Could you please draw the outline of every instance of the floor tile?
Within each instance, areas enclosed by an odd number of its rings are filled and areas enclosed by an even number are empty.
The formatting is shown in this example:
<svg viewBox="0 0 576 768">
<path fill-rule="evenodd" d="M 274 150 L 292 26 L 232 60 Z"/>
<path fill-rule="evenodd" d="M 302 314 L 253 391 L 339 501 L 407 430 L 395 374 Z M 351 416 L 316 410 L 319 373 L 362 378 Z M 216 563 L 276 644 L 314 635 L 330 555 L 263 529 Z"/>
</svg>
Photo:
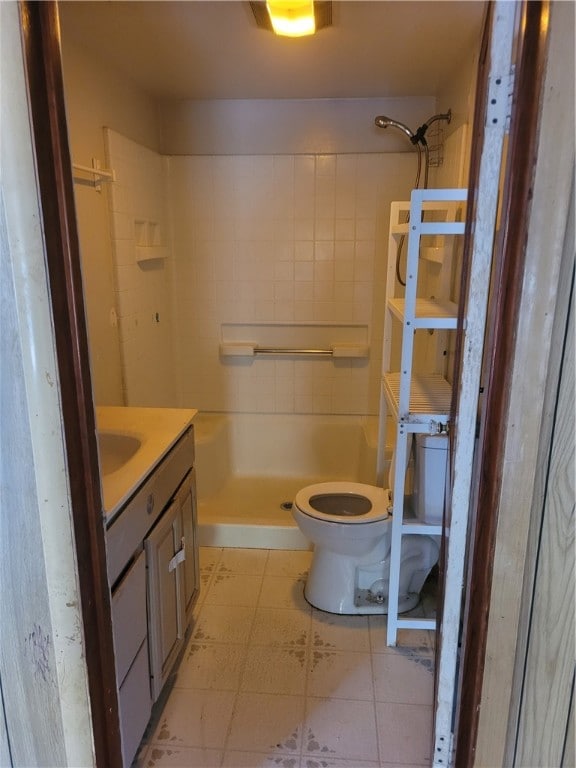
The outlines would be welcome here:
<svg viewBox="0 0 576 768">
<path fill-rule="evenodd" d="M 169 746 L 159 746 L 153 745 L 148 749 L 142 762 L 138 764 L 138 768 L 219 768 L 224 754 L 220 751 L 206 749 L 184 748 Z"/>
<path fill-rule="evenodd" d="M 189 643 L 177 674 L 175 685 L 181 688 L 187 688 L 237 691 L 239 686 L 247 649 L 244 645 L 218 644 L 205 643 L 193 640 Z"/>
<path fill-rule="evenodd" d="M 376 707 L 380 753 L 382 760 L 401 765 L 430 765 L 432 747 L 431 743 L 432 733 L 432 707 L 407 704 L 376 703 Z"/>
<path fill-rule="evenodd" d="M 232 714 L 236 693 L 224 691 L 205 691 L 174 688 L 171 692 L 157 727 L 150 741 L 152 745 L 167 747 L 190 747 L 219 749 L 224 746 Z"/>
<path fill-rule="evenodd" d="M 288 608 L 305 610 L 310 613 L 311 608 L 305 599 L 303 594 L 304 586 L 304 581 L 291 577 L 285 577 L 269 576 L 264 579 L 260 596 L 259 607 L 278 608 Z"/>
<path fill-rule="evenodd" d="M 223 553 L 216 567 L 217 573 L 233 573 L 249 575 L 262 575 L 265 569 L 268 557 L 268 550 L 235 548 L 237 549 L 224 549 Z"/>
<path fill-rule="evenodd" d="M 283 696 L 255 693 L 240 693 L 237 698 L 227 743 L 227 750 L 240 750 L 262 752 L 273 754 L 288 754 L 294 757 L 298 756 L 301 748 L 302 726 L 304 711 L 304 698 L 295 696 Z"/>
<path fill-rule="evenodd" d="M 312 647 L 336 650 L 346 650 L 370 652 L 370 642 L 367 616 L 353 616 L 332 614 L 312 609 Z"/>
<path fill-rule="evenodd" d="M 240 690 L 244 692 L 252 692 L 297 695 L 303 695 L 305 691 L 306 680 L 307 652 L 306 648 L 280 648 L 249 646 L 243 675 Z"/>
<path fill-rule="evenodd" d="M 205 571 L 212 572 L 219 560 L 223 551 L 222 548 L 210 547 L 199 547 L 199 563 L 200 571 Z"/>
<path fill-rule="evenodd" d="M 208 590 L 204 602 L 207 605 L 250 606 L 255 606 L 258 601 L 262 584 L 262 575 L 226 574 L 216 573 Z"/>
<path fill-rule="evenodd" d="M 209 605 L 205 604 L 202 608 L 197 623 L 192 632 L 192 638 L 196 640 L 213 641 L 223 643 L 247 643 L 249 638 L 256 609 L 250 607 Z"/>
<path fill-rule="evenodd" d="M 395 649 L 387 645 L 386 639 L 387 629 L 387 616 L 369 616 L 369 633 L 372 652 L 379 653 L 385 653 Z M 397 634 L 397 647 L 410 648 L 421 651 L 430 650 L 431 646 L 430 637 L 431 633 L 427 630 L 399 630 Z"/>
<path fill-rule="evenodd" d="M 432 704 L 434 689 L 434 657 L 431 651 L 423 654 L 414 652 L 410 649 L 396 648 L 393 653 L 373 654 L 373 661 L 375 700 L 381 702 L 428 705 Z"/>
<path fill-rule="evenodd" d="M 312 649 L 309 664 L 309 671 L 307 695 L 318 697 L 374 701 L 374 690 L 372 678 L 372 672 L 371 655 L 366 653 L 338 652 Z"/>
<path fill-rule="evenodd" d="M 375 729 L 375 715 L 373 702 L 314 698 L 308 697 L 306 703 L 307 709 L 304 730 L 303 754 L 317 757 L 344 758 L 348 760 L 361 760 L 374 761 L 378 759 L 378 750 Z"/>
<path fill-rule="evenodd" d="M 300 550 L 271 550 L 265 570 L 266 575 L 275 576 L 287 576 L 295 578 L 304 578 L 308 573 L 312 557 L 312 551 Z"/>
<path fill-rule="evenodd" d="M 250 645 L 306 647 L 310 636 L 311 617 L 308 610 L 281 609 L 257 607 L 250 639 Z"/>
<path fill-rule="evenodd" d="M 233 751 L 226 751 L 222 764 L 222 768 L 300 768 L 301 764 L 299 754 L 282 754 Z"/>
<path fill-rule="evenodd" d="M 324 754 L 318 757 L 310 755 L 303 755 L 299 768 L 380 768 L 380 763 L 376 761 L 369 761 L 359 760 L 355 758 L 349 759 L 340 759 L 329 757 Z"/>
</svg>

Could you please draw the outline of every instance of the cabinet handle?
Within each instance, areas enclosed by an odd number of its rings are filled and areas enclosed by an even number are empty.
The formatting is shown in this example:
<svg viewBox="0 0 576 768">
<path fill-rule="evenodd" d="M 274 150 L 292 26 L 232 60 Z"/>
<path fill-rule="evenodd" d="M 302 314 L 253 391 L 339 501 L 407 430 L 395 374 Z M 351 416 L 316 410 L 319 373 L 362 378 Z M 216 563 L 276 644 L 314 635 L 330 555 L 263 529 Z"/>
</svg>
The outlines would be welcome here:
<svg viewBox="0 0 576 768">
<path fill-rule="evenodd" d="M 186 559 L 186 554 L 185 549 L 183 546 L 182 549 L 177 552 L 174 556 L 169 562 L 168 567 L 168 571 L 171 572 L 176 569 L 176 567 Z"/>
<path fill-rule="evenodd" d="M 151 514 L 153 511 L 155 502 L 153 494 L 149 494 L 147 498 L 146 504 L 146 508 L 147 514 Z"/>
</svg>

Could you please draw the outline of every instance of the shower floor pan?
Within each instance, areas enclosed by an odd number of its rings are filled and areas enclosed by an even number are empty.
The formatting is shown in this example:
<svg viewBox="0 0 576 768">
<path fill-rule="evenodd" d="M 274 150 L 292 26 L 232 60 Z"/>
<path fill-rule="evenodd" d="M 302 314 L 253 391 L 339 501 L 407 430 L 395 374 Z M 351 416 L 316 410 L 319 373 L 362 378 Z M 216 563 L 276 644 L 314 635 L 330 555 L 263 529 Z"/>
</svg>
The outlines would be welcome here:
<svg viewBox="0 0 576 768">
<path fill-rule="evenodd" d="M 204 546 L 279 549 L 311 549 L 310 544 L 297 527 L 290 510 L 284 507 L 292 502 L 298 490 L 306 486 L 327 479 L 314 477 L 301 478 L 232 476 L 223 488 L 209 498 L 198 498 L 199 545 Z"/>
</svg>

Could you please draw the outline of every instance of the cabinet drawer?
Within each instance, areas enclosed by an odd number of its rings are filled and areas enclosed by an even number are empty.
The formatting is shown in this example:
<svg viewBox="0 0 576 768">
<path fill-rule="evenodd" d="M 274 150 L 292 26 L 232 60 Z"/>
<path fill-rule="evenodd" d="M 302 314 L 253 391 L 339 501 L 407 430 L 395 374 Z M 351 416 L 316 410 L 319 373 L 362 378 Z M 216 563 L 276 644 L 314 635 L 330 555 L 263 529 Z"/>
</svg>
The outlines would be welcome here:
<svg viewBox="0 0 576 768">
<path fill-rule="evenodd" d="M 112 614 L 117 681 L 119 686 L 124 679 L 147 633 L 146 590 L 146 558 L 143 550 L 112 595 Z"/>
<path fill-rule="evenodd" d="M 127 767 L 131 765 L 151 715 L 152 704 L 150 690 L 148 659 L 148 645 L 146 640 L 142 645 L 124 681 L 119 690 L 119 702 L 123 765 Z"/>
</svg>

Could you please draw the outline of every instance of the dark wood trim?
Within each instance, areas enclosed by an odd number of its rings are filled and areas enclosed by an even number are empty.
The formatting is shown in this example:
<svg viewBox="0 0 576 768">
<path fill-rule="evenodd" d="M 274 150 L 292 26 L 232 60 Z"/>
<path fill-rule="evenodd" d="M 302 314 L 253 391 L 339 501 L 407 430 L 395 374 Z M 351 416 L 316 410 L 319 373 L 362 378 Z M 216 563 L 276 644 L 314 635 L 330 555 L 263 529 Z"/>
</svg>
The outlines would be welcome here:
<svg viewBox="0 0 576 768">
<path fill-rule="evenodd" d="M 536 159 L 541 97 L 546 59 L 548 2 L 532 0 L 523 4 L 523 19 L 519 29 L 516 57 L 516 77 L 509 144 L 505 165 L 502 223 L 494 251 L 491 298 L 487 322 L 487 347 L 483 375 L 485 390 L 482 412 L 477 476 L 479 480 L 476 508 L 482 512 L 476 516 L 474 536 L 474 552 L 468 596 L 467 628 L 463 658 L 460 710 L 456 738 L 455 766 L 474 766 L 477 740 L 492 585 L 492 576 L 498 519 L 505 441 L 507 431 L 513 359 L 521 298 L 532 188 Z"/>
<path fill-rule="evenodd" d="M 82 608 L 96 765 L 111 768 L 122 766 L 111 618 L 110 596 L 107 582 L 104 528 L 98 464 L 95 417 L 93 404 L 80 263 L 80 254 L 74 202 L 71 161 L 69 152 L 64 97 L 57 3 L 51 0 L 44 2 L 21 2 L 20 12 L 30 112 L 34 138 L 58 365 Z"/>
</svg>

